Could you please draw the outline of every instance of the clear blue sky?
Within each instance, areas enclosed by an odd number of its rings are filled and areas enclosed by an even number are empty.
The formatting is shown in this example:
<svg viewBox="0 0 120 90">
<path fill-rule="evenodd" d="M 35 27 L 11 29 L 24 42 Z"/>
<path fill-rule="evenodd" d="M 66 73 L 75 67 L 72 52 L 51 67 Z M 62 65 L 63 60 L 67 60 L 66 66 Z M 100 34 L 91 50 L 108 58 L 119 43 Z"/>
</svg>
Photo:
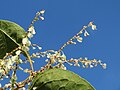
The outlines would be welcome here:
<svg viewBox="0 0 120 90">
<path fill-rule="evenodd" d="M 97 31 L 90 31 L 90 36 L 84 39 L 83 43 L 79 43 L 76 45 L 71 45 L 65 48 L 64 51 L 67 56 L 68 59 L 72 58 L 71 57 L 75 58 L 84 57 L 82 58 L 87 57 L 90 59 L 101 59 L 102 61 L 107 63 L 107 69 L 105 70 L 98 66 L 98 67 L 91 69 L 84 69 L 76 67 L 72 67 L 68 66 L 67 68 L 72 71 L 78 74 L 82 77 L 88 80 L 96 89 L 97 90 L 120 90 L 120 37 L 120 0 L 0 0 L 0 19 L 3 19 L 13 21 L 17 23 L 23 27 L 25 29 L 27 29 L 31 21 L 34 17 L 36 12 L 42 9 L 46 9 L 45 17 L 45 21 L 41 22 L 39 21 L 35 24 L 35 28 L 37 33 L 32 40 L 33 43 L 36 43 L 43 47 L 43 51 L 49 49 L 51 49 L 58 50 L 61 45 L 65 43 L 68 39 L 78 32 L 82 27 L 83 25 L 87 25 L 90 21 L 94 21 L 97 26 Z M 36 67 L 40 67 L 45 64 L 42 63 L 38 66 L 36 63 Z M 20 71 L 21 76 L 23 77 Z"/>
</svg>

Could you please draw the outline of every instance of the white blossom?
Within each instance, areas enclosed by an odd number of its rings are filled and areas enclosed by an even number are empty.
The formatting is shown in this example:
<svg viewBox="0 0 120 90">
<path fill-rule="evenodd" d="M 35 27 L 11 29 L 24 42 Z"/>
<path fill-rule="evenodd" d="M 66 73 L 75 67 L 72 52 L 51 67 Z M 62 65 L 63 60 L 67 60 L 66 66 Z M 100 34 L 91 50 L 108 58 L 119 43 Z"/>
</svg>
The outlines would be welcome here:
<svg viewBox="0 0 120 90">
<path fill-rule="evenodd" d="M 22 44 L 24 45 L 28 43 L 28 38 L 26 37 L 22 39 Z"/>
<path fill-rule="evenodd" d="M 41 10 L 40 13 L 43 14 L 45 13 L 45 10 Z"/>
<path fill-rule="evenodd" d="M 90 68 L 93 68 L 93 65 L 90 64 Z"/>
<path fill-rule="evenodd" d="M 65 68 L 64 64 L 61 64 L 60 67 L 61 69 L 66 70 L 66 66 Z"/>
<path fill-rule="evenodd" d="M 6 78 L 9 78 L 7 75 Z"/>
<path fill-rule="evenodd" d="M 79 36 L 76 37 L 76 38 L 78 42 L 82 42 L 83 38 Z"/>
<path fill-rule="evenodd" d="M 32 46 L 32 49 L 36 49 L 37 48 Z"/>
<path fill-rule="evenodd" d="M 64 53 L 62 56 L 63 60 L 66 60 L 66 55 Z"/>
<path fill-rule="evenodd" d="M 24 49 L 22 50 L 29 51 L 30 48 L 27 46 L 23 46 L 22 48 Z"/>
<path fill-rule="evenodd" d="M 17 52 L 16 50 L 16 55 L 20 55 L 21 51 L 19 49 Z"/>
<path fill-rule="evenodd" d="M 42 48 L 43 47 L 37 46 L 37 47 L 40 51 Z"/>
<path fill-rule="evenodd" d="M 37 58 L 40 58 L 40 56 L 37 56 Z"/>
<path fill-rule="evenodd" d="M 106 65 L 107 66 L 105 62 L 104 64 L 102 64 L 103 69 L 106 69 Z"/>
<path fill-rule="evenodd" d="M 36 90 L 37 88 L 38 87 L 33 87 L 33 90 Z"/>
<path fill-rule="evenodd" d="M 92 30 L 96 30 L 96 25 L 92 25 Z"/>
<path fill-rule="evenodd" d="M 19 89 L 21 90 L 28 90 L 24 87 L 23 87 L 21 88 Z"/>
<path fill-rule="evenodd" d="M 34 37 L 33 36 L 33 34 L 32 33 L 28 32 L 27 36 L 30 38 Z"/>
<path fill-rule="evenodd" d="M 14 55 L 16 56 L 12 56 L 11 61 L 14 62 L 18 60 L 18 55 Z"/>
<path fill-rule="evenodd" d="M 85 29 L 84 36 L 86 36 L 84 37 L 89 36 L 89 34 Z"/>
<path fill-rule="evenodd" d="M 34 27 L 35 26 L 31 26 L 28 30 L 30 33 L 35 34 L 36 34 Z"/>
<path fill-rule="evenodd" d="M 44 20 L 44 17 L 40 16 L 40 19 L 43 20 Z"/>
</svg>

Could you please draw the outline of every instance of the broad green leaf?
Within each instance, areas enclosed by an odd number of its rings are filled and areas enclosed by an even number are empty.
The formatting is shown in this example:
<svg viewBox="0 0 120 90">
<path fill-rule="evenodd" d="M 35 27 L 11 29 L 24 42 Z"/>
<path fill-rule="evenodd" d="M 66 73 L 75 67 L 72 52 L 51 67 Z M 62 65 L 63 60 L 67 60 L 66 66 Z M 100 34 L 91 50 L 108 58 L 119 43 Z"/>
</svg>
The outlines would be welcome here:
<svg viewBox="0 0 120 90">
<path fill-rule="evenodd" d="M 36 88 L 35 90 L 95 90 L 93 86 L 87 81 L 76 74 L 70 71 L 66 70 L 58 69 L 59 68 L 55 68 L 53 69 L 49 69 L 44 72 L 42 72 L 37 75 L 35 75 L 37 76 L 33 79 L 32 84 L 29 88 L 29 90 L 34 90 L 34 88 Z"/>
<path fill-rule="evenodd" d="M 5 20 L 0 20 L 0 58 L 3 58 L 6 54 L 7 53 L 11 52 L 13 50 L 22 44 L 22 38 L 25 37 L 26 33 L 22 27 L 17 24 L 16 23 Z"/>
</svg>

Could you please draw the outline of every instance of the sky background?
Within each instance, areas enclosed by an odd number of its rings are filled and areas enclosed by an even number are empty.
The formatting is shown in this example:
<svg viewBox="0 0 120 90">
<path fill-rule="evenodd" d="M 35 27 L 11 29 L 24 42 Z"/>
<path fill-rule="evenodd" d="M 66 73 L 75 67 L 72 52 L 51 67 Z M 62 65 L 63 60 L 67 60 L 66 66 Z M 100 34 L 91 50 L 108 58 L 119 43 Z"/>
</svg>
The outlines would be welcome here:
<svg viewBox="0 0 120 90">
<path fill-rule="evenodd" d="M 58 50 L 63 44 L 80 30 L 83 26 L 83 25 L 87 25 L 90 21 L 94 21 L 94 22 L 97 26 L 97 31 L 93 31 L 91 30 L 87 32 L 91 33 L 89 37 L 84 38 L 83 43 L 77 43 L 77 45 L 71 45 L 67 46 L 64 50 L 64 52 L 67 56 L 67 59 L 74 58 L 84 57 L 88 57 L 90 59 L 100 59 L 104 62 L 107 63 L 107 69 L 105 70 L 103 69 L 99 66 L 92 69 L 83 69 L 83 68 L 67 66 L 67 69 L 72 71 L 89 81 L 96 89 L 97 90 L 120 90 L 120 37 L 120 0 L 0 0 L 0 19 L 9 20 L 17 23 L 23 27 L 26 31 L 31 21 L 34 17 L 36 12 L 42 10 L 40 9 L 44 9 L 46 10 L 45 15 L 45 19 L 43 22 L 39 21 L 34 24 L 37 34 L 31 39 L 33 44 L 34 43 L 38 44 L 43 47 L 42 51 L 50 49 Z M 43 58 L 39 63 L 35 63 L 35 67 L 40 67 L 45 64 Z M 18 74 L 21 79 L 25 78 L 25 75 L 24 77 L 20 71 Z"/>
</svg>

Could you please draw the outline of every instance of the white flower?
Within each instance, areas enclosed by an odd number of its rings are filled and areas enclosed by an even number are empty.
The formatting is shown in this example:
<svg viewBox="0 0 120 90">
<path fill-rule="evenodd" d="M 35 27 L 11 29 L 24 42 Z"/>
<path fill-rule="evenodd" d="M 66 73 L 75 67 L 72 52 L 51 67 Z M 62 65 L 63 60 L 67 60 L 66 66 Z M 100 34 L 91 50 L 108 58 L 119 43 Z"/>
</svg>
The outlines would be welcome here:
<svg viewBox="0 0 120 90">
<path fill-rule="evenodd" d="M 37 88 L 38 87 L 33 87 L 33 90 L 36 90 Z"/>
<path fill-rule="evenodd" d="M 106 69 L 106 65 L 107 66 L 105 62 L 104 64 L 102 64 L 103 69 Z"/>
<path fill-rule="evenodd" d="M 37 46 L 40 51 L 42 48 L 43 47 Z"/>
<path fill-rule="evenodd" d="M 31 44 L 31 43 L 28 39 L 27 37 L 26 37 L 22 39 L 22 43 L 23 45 L 30 46 Z"/>
<path fill-rule="evenodd" d="M 83 29 L 86 29 L 87 27 L 88 26 L 83 26 Z"/>
<path fill-rule="evenodd" d="M 29 70 L 28 69 L 24 69 L 24 72 L 27 73 L 28 73 Z"/>
<path fill-rule="evenodd" d="M 96 25 L 92 25 L 92 30 L 96 30 Z"/>
<path fill-rule="evenodd" d="M 40 13 L 43 14 L 45 13 L 45 10 L 41 10 Z"/>
<path fill-rule="evenodd" d="M 52 56 L 49 52 L 47 55 L 47 58 L 50 58 Z"/>
<path fill-rule="evenodd" d="M 7 88 L 12 85 L 9 83 L 7 85 L 6 83 L 4 87 L 8 87 Z"/>
<path fill-rule="evenodd" d="M 30 46 L 31 44 L 32 43 L 28 40 L 26 44 L 26 46 Z"/>
<path fill-rule="evenodd" d="M 65 68 L 64 64 L 61 64 L 60 67 L 61 69 L 66 70 L 66 66 Z"/>
<path fill-rule="evenodd" d="M 9 78 L 7 75 L 6 78 Z"/>
<path fill-rule="evenodd" d="M 76 38 L 78 42 L 82 42 L 83 38 L 79 36 L 76 37 Z"/>
<path fill-rule="evenodd" d="M 31 26 L 28 30 L 30 33 L 35 34 L 36 34 L 34 27 L 35 26 Z"/>
<path fill-rule="evenodd" d="M 93 65 L 90 64 L 90 68 L 93 68 Z"/>
<path fill-rule="evenodd" d="M 30 38 L 34 37 L 33 36 L 33 34 L 29 32 L 28 31 L 27 36 Z"/>
<path fill-rule="evenodd" d="M 28 38 L 26 37 L 22 39 L 22 43 L 23 45 L 27 44 L 28 40 Z"/>
<path fill-rule="evenodd" d="M 24 87 L 23 87 L 21 88 L 19 89 L 21 90 L 28 90 Z"/>
<path fill-rule="evenodd" d="M 19 70 L 25 70 L 23 68 L 19 66 L 18 69 Z"/>
<path fill-rule="evenodd" d="M 63 59 L 61 60 L 66 60 L 66 56 L 62 51 L 62 55 L 60 57 Z"/>
<path fill-rule="evenodd" d="M 37 56 L 37 58 L 40 58 L 40 56 Z"/>
<path fill-rule="evenodd" d="M 31 48 L 35 50 L 36 48 L 37 47 L 33 47 Z"/>
<path fill-rule="evenodd" d="M 50 60 L 46 59 L 45 62 L 48 62 Z"/>
<path fill-rule="evenodd" d="M 23 46 L 22 48 L 24 49 L 22 50 L 29 51 L 30 48 L 27 46 Z"/>
<path fill-rule="evenodd" d="M 44 17 L 40 16 L 40 19 L 43 20 L 44 20 Z"/>
<path fill-rule="evenodd" d="M 85 29 L 84 36 L 86 36 L 84 37 L 89 36 L 89 34 Z"/>
<path fill-rule="evenodd" d="M 12 62 L 10 62 L 8 63 L 12 63 L 10 64 L 13 65 L 11 64 L 18 60 L 18 55 L 14 55 L 16 56 L 12 56 L 11 60 L 8 60 Z"/>
<path fill-rule="evenodd" d="M 19 49 L 17 52 L 16 50 L 16 55 L 20 55 L 21 51 Z"/>
</svg>

